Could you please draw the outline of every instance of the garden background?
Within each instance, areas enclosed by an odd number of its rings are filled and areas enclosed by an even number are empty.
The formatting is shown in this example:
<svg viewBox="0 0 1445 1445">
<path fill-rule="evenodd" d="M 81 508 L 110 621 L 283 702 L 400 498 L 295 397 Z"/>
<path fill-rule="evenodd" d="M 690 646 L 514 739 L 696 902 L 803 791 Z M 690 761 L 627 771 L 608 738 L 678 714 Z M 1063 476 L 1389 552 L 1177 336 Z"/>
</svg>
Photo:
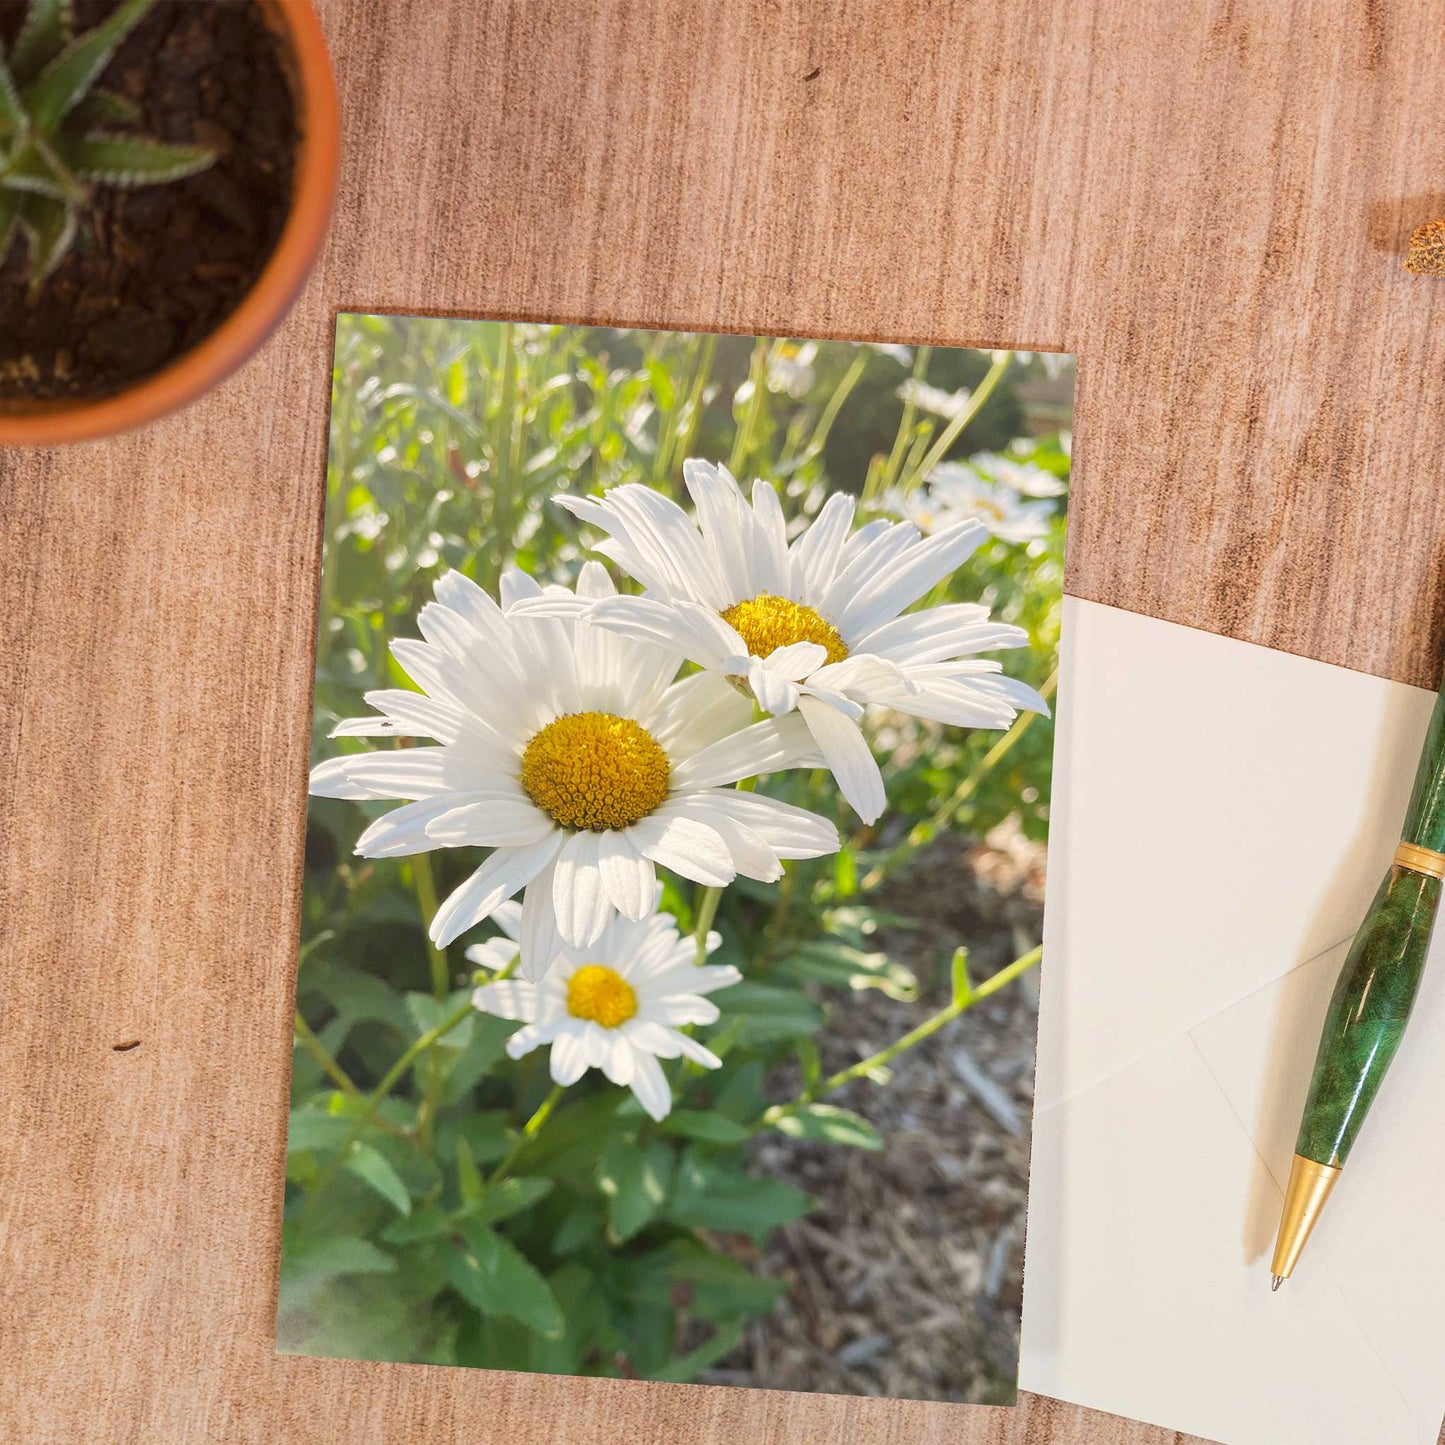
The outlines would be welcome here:
<svg viewBox="0 0 1445 1445">
<path fill-rule="evenodd" d="M 438 1038 L 438 1027 L 472 985 L 464 951 L 488 926 L 438 953 L 425 936 L 436 902 L 477 862 L 475 850 L 363 861 L 350 850 L 378 805 L 310 800 L 278 1344 L 300 1353 L 1004 1403 L 1014 1394 L 1052 725 L 1026 713 L 1009 733 L 970 732 L 886 716 L 872 730 L 888 783 L 889 811 L 864 830 L 821 777 L 803 772 L 766 779 L 765 790 L 836 817 L 846 845 L 836 856 L 789 865 L 782 885 L 733 884 L 714 924 L 746 981 L 715 996 L 723 1017 L 700 1034 L 725 1067 L 677 1071 L 673 1115 L 651 1127 L 618 1089 L 588 1075 L 533 1135 L 521 1132 L 550 1085 L 541 1055 L 511 1062 L 502 1051 L 513 1024 L 479 1015 Z M 570 584 L 587 540 L 550 497 L 640 480 L 685 500 L 681 461 L 696 455 L 777 484 L 790 518 L 812 516 L 829 490 L 849 489 L 871 505 L 919 508 L 939 462 L 971 462 L 982 489 L 1067 478 L 1073 366 L 1063 357 L 468 321 L 342 315 L 337 330 L 312 756 L 335 754 L 327 733 L 375 687 L 411 685 L 388 654 L 449 566 L 493 589 L 504 564 Z M 989 541 L 931 601 L 976 600 L 1028 631 L 1031 647 L 1002 655 L 1007 671 L 1050 691 L 1057 652 L 1066 502 L 1058 498 L 1030 541 Z M 693 928 L 696 891 L 671 880 L 663 905 Z"/>
</svg>

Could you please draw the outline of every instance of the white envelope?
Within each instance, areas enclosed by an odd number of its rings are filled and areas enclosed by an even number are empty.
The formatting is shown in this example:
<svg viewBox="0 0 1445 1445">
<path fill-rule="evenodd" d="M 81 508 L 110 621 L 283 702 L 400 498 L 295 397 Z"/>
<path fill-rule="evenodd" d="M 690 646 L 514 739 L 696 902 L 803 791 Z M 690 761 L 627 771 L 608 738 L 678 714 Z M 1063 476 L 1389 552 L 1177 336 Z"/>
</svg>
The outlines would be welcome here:
<svg viewBox="0 0 1445 1445">
<path fill-rule="evenodd" d="M 1445 928 L 1438 931 L 1412 1024 L 1340 1182 L 1294 1276 L 1271 1295 L 1268 1264 L 1320 1024 L 1344 954 L 1393 855 L 1434 696 L 1423 690 L 1069 598 L 1059 706 L 1020 1371 L 1021 1387 L 1235 1445 L 1436 1445 L 1445 1405 Z"/>
</svg>

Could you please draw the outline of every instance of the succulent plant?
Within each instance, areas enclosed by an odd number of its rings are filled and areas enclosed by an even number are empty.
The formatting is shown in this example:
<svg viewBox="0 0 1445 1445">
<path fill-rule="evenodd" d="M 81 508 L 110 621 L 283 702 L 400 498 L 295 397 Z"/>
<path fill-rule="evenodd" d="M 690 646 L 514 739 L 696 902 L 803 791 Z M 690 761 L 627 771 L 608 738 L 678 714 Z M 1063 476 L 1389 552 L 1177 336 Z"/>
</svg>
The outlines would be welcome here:
<svg viewBox="0 0 1445 1445">
<path fill-rule="evenodd" d="M 125 0 L 92 30 L 75 35 L 72 0 L 30 0 L 25 21 L 7 54 L 0 46 L 0 263 L 21 235 L 27 243 L 32 300 L 67 253 L 77 234 L 80 216 L 96 185 L 135 187 L 169 182 L 203 169 L 215 161 L 216 153 L 207 147 L 166 143 L 142 134 L 112 128 L 138 122 L 140 110 L 126 97 L 95 85 L 117 48 L 156 0 Z"/>
</svg>

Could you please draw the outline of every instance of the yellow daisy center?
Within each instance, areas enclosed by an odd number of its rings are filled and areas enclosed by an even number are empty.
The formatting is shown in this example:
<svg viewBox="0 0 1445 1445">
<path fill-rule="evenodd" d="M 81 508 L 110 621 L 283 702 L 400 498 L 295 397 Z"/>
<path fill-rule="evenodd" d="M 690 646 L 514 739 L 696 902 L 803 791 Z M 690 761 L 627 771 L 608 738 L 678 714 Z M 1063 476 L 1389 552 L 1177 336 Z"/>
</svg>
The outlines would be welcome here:
<svg viewBox="0 0 1445 1445">
<path fill-rule="evenodd" d="M 646 729 L 632 719 L 601 712 L 586 712 L 564 715 L 545 726 L 528 741 L 522 757 L 521 784 L 532 801 L 559 825 L 578 830 L 605 831 L 625 828 L 647 816 L 667 798 L 671 768 L 666 753 Z"/>
<path fill-rule="evenodd" d="M 817 643 L 826 649 L 828 664 L 840 662 L 848 656 L 848 649 L 837 629 L 811 607 L 770 594 L 761 593 L 753 598 L 734 604 L 719 614 L 743 639 L 751 655 L 764 659 L 778 648 L 799 642 Z"/>
<path fill-rule="evenodd" d="M 595 1022 L 605 1028 L 616 1028 L 637 1014 L 637 1000 L 635 992 L 628 982 L 612 968 L 598 964 L 587 964 L 578 969 L 569 979 L 567 989 L 567 1009 L 573 1017 Z"/>
</svg>

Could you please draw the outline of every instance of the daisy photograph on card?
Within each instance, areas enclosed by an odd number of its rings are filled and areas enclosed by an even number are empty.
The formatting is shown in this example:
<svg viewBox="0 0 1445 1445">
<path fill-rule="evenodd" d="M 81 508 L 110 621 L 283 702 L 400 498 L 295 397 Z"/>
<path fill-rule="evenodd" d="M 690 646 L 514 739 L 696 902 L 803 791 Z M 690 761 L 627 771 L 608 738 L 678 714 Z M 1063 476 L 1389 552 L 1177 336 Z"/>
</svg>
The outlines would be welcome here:
<svg viewBox="0 0 1445 1445">
<path fill-rule="evenodd" d="M 1072 423 L 1073 361 L 1020 351 L 345 314 L 336 327 L 277 1336 L 285 1353 L 1005 1405 L 1014 1399 Z"/>
</svg>

